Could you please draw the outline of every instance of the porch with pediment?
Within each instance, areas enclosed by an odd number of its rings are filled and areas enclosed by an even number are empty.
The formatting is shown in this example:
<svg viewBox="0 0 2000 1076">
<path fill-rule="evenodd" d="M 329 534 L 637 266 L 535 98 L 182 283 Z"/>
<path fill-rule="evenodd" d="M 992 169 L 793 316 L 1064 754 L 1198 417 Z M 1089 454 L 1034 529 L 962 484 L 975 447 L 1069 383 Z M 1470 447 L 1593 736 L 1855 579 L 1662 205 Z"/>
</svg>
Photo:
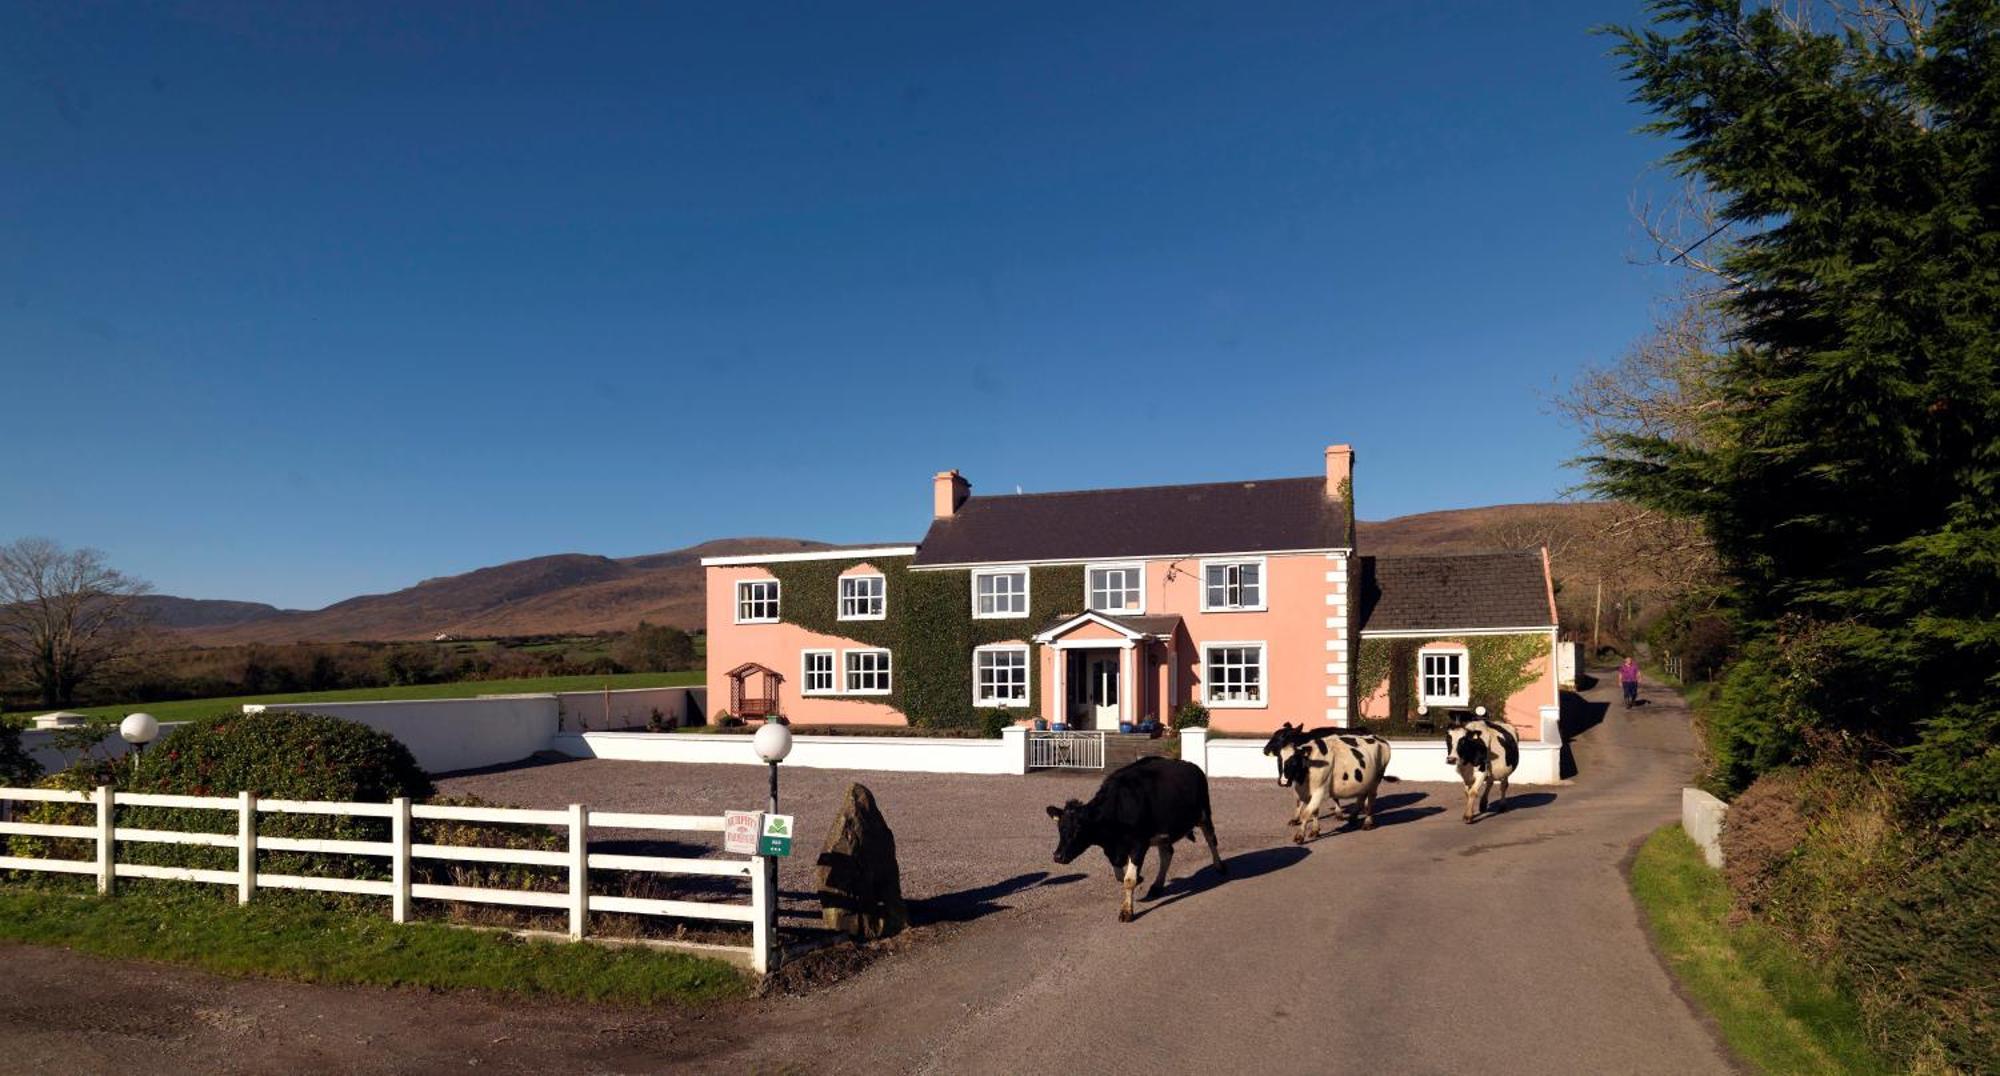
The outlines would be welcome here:
<svg viewBox="0 0 2000 1076">
<path fill-rule="evenodd" d="M 1181 618 L 1176 615 L 1151 616 L 1106 614 L 1092 611 L 1063 618 L 1032 637 L 1042 648 L 1044 687 L 1043 713 L 1052 721 L 1064 721 L 1072 728 L 1117 732 L 1122 722 L 1136 726 L 1152 720 L 1169 725 L 1173 701 L 1177 696 Z"/>
</svg>

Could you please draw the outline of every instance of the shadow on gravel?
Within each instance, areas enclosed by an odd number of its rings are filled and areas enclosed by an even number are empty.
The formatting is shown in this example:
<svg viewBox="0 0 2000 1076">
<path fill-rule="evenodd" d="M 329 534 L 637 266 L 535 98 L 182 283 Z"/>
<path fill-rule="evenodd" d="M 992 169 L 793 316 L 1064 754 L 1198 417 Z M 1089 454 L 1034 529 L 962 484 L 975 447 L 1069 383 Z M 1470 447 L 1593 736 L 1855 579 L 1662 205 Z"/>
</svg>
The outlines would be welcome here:
<svg viewBox="0 0 2000 1076">
<path fill-rule="evenodd" d="M 961 923 L 970 921 L 1003 909 L 1005 905 L 998 903 L 1000 899 L 1031 888 L 1069 884 L 1083 879 L 1085 875 L 1080 872 L 1051 877 L 1045 870 L 1020 874 L 1002 881 L 983 886 L 939 895 L 908 902 L 913 924 L 927 924 L 945 922 Z"/>
<path fill-rule="evenodd" d="M 1576 776 L 1577 769 L 1569 742 L 1603 722 L 1610 708 L 1610 703 L 1590 700 L 1575 692 L 1564 692 L 1560 694 L 1559 727 L 1563 743 L 1559 763 L 1559 778 L 1566 779 Z"/>
<path fill-rule="evenodd" d="M 436 773 L 431 775 L 437 779 L 484 776 L 586 761 L 579 758 L 544 749 L 527 758 L 517 761 L 476 768 Z"/>
<path fill-rule="evenodd" d="M 1511 795 L 1504 801 L 1504 806 L 1500 809 L 1483 812 L 1475 818 L 1475 825 L 1523 810 L 1529 810 L 1547 805 L 1558 798 L 1557 794 L 1552 792 L 1535 792 Z"/>
<path fill-rule="evenodd" d="M 1136 911 L 1136 919 L 1186 898 L 1200 894 L 1229 883 L 1257 877 L 1295 865 L 1311 854 L 1307 848 L 1291 845 L 1285 845 L 1240 854 L 1224 858 L 1229 872 L 1226 877 L 1216 871 L 1212 864 L 1204 864 L 1201 869 L 1189 875 L 1167 880 L 1165 896 Z M 1157 869 L 1157 860 L 1149 857 L 1148 869 Z"/>
</svg>

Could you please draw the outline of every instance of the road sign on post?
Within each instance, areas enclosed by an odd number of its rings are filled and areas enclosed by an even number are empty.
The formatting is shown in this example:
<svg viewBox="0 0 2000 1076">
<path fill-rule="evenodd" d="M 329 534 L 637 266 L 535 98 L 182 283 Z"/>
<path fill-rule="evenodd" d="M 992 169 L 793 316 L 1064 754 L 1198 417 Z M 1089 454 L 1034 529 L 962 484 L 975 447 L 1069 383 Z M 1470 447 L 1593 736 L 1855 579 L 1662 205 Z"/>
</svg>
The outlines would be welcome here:
<svg viewBox="0 0 2000 1076">
<path fill-rule="evenodd" d="M 726 811 L 724 818 L 724 850 L 726 854 L 745 855 L 759 855 L 759 839 L 762 829 L 763 812 L 743 811 Z"/>
<path fill-rule="evenodd" d="M 793 830 L 793 816 L 772 814 L 763 816 L 756 854 L 769 857 L 787 857 L 791 854 Z"/>
</svg>

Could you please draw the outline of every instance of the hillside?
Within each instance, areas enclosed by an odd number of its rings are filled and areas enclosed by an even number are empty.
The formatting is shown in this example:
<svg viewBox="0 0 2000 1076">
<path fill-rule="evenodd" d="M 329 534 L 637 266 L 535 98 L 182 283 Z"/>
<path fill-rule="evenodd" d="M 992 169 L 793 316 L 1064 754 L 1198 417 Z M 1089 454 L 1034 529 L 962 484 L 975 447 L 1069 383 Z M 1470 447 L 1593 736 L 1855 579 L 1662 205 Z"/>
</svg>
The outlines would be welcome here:
<svg viewBox="0 0 2000 1076">
<path fill-rule="evenodd" d="M 316 611 L 270 611 L 267 615 L 201 623 L 154 621 L 190 642 L 214 645 L 267 642 L 429 639 L 444 631 L 463 638 L 624 630 L 644 620 L 692 628 L 702 625 L 704 614 L 700 557 L 830 548 L 826 543 L 786 538 L 737 538 L 717 540 L 680 550 L 619 559 L 583 554 L 559 554 L 518 561 L 425 581 L 392 593 L 354 597 Z"/>
<path fill-rule="evenodd" d="M 442 632 L 468 638 L 624 630 L 643 619 L 692 629 L 702 625 L 704 614 L 700 558 L 708 556 L 834 548 L 825 543 L 789 538 L 731 538 L 662 553 L 616 559 L 586 554 L 561 554 L 532 558 L 424 581 L 396 592 L 351 598 L 316 611 L 281 610 L 253 603 L 150 597 L 146 602 L 156 613 L 155 624 L 191 642 L 216 645 L 255 642 L 387 640 L 429 639 Z M 1359 547 L 1369 553 L 1470 550 L 1532 543 L 1528 536 L 1552 517 L 1572 520 L 1608 509 L 1598 504 L 1523 504 L 1434 512 L 1359 524 Z"/>
</svg>

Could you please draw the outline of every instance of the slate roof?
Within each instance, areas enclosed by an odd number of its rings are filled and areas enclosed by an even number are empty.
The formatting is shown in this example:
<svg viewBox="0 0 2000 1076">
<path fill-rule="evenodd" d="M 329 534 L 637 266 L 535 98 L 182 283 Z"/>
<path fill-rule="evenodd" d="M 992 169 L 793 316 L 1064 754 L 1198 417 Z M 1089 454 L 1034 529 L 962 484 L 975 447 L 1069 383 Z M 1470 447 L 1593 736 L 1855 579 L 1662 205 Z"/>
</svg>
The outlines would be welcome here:
<svg viewBox="0 0 2000 1076">
<path fill-rule="evenodd" d="M 1189 485 L 970 497 L 951 518 L 934 521 L 912 563 L 917 566 L 1053 561 L 1110 560 L 1129 557 L 1351 548 L 1347 509 L 1341 502 L 1326 496 L 1323 476 Z"/>
<path fill-rule="evenodd" d="M 1362 631 L 1403 631 L 1555 626 L 1540 551 L 1506 551 L 1478 553 L 1360 557 L 1358 604 Z"/>
</svg>

